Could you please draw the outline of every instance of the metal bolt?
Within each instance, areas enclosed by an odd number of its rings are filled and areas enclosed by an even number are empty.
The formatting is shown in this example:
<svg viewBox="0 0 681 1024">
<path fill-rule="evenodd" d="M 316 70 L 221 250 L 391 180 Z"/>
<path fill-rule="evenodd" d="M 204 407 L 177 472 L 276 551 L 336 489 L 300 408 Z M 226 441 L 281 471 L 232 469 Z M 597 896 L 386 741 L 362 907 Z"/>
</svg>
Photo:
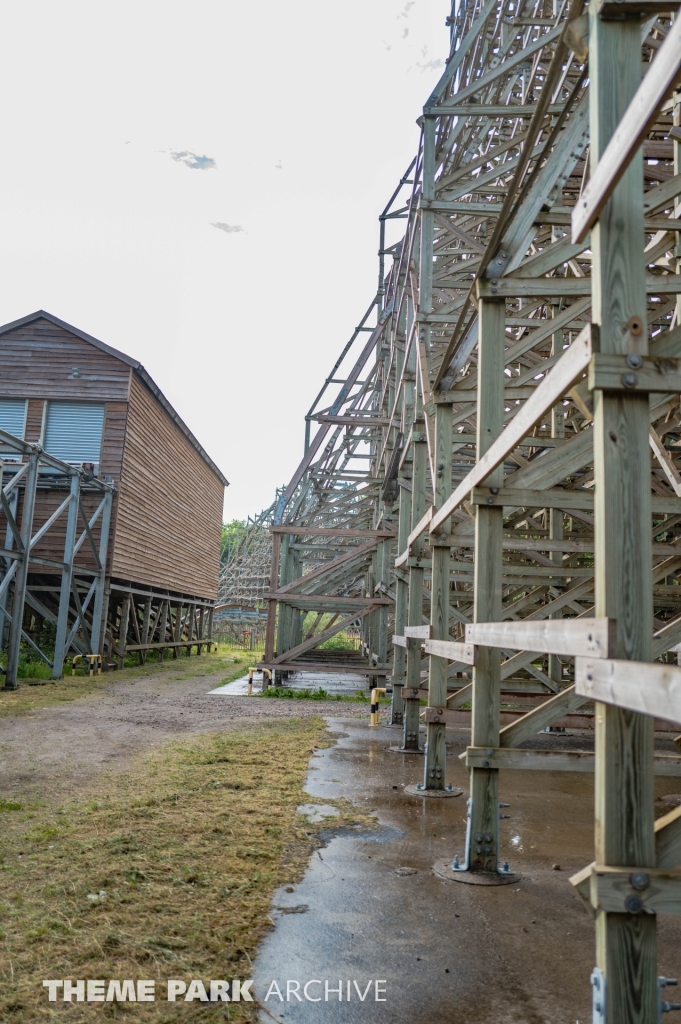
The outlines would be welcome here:
<svg viewBox="0 0 681 1024">
<path fill-rule="evenodd" d="M 497 487 L 490 487 L 490 493 L 494 494 L 495 495 L 499 493 L 499 488 Z"/>
<path fill-rule="evenodd" d="M 490 496 L 490 497 L 487 498 L 487 504 L 490 505 L 494 505 L 494 498 Z"/>
<path fill-rule="evenodd" d="M 625 907 L 626 911 L 633 914 L 642 912 L 643 907 L 643 903 L 640 897 L 634 894 L 630 894 L 625 901 Z"/>
<path fill-rule="evenodd" d="M 630 883 L 633 888 L 640 891 L 645 890 L 649 885 L 649 876 L 643 871 L 635 871 L 630 876 Z"/>
<path fill-rule="evenodd" d="M 637 375 L 635 373 L 627 372 L 622 375 L 621 380 L 623 386 L 628 388 L 632 388 L 636 386 L 638 381 Z"/>
<path fill-rule="evenodd" d="M 483 838 L 482 833 L 478 832 L 477 831 L 474 835 L 474 839 L 476 843 L 480 843 L 481 842 Z"/>
<path fill-rule="evenodd" d="M 474 851 L 476 854 L 480 854 L 482 851 L 482 847 L 478 845 L 479 846 L 476 846 Z"/>
<path fill-rule="evenodd" d="M 626 360 L 627 366 L 634 370 L 642 368 L 643 363 L 643 359 L 641 355 L 637 353 L 631 353 L 627 355 Z"/>
<path fill-rule="evenodd" d="M 493 837 L 491 833 L 487 832 L 488 833 L 485 833 L 483 837 L 485 842 L 488 843 L 492 842 Z"/>
<path fill-rule="evenodd" d="M 494 750 L 491 748 L 487 748 L 485 751 L 485 756 L 490 757 L 494 755 Z"/>
</svg>

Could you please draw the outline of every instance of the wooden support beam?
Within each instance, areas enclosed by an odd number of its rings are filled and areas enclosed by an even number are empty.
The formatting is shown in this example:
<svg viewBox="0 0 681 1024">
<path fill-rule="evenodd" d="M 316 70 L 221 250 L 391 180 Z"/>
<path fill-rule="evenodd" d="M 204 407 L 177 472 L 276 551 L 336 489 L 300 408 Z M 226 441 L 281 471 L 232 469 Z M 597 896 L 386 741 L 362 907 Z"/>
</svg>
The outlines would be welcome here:
<svg viewBox="0 0 681 1024">
<path fill-rule="evenodd" d="M 592 700 L 681 723 L 681 668 L 656 662 L 646 663 L 605 658 L 601 659 L 578 657 L 575 662 L 575 680 L 576 692 L 586 700 Z"/>
<path fill-rule="evenodd" d="M 592 659 L 608 658 L 615 649 L 616 625 L 614 621 L 606 618 L 588 619 L 571 619 L 493 622 L 471 624 L 466 626 L 466 642 L 471 644 L 548 653 L 566 656 L 589 655 Z"/>
<path fill-rule="evenodd" d="M 528 298 L 537 296 L 552 297 L 576 297 L 592 295 L 592 279 L 588 277 L 523 277 L 510 275 L 506 277 L 480 280 L 475 284 L 480 297 Z M 675 294 L 681 290 L 680 275 L 672 273 L 659 274 L 647 273 L 645 277 L 645 289 L 647 294 L 659 295 L 664 294 Z M 669 226 L 665 225 L 667 230 L 673 229 L 673 223 L 669 221 Z M 537 321 L 538 328 L 543 321 Z"/>
<path fill-rule="evenodd" d="M 346 564 L 371 552 L 381 542 L 381 538 L 375 537 L 365 543 L 353 548 L 345 554 L 327 561 L 322 565 L 280 588 L 272 594 L 272 599 L 281 599 L 281 595 L 289 594 L 297 587 L 309 584 L 314 580 L 335 570 L 340 566 Z"/>
<path fill-rule="evenodd" d="M 656 863 L 658 868 L 669 868 L 681 865 L 681 807 L 677 807 L 656 821 L 655 826 Z"/>
<path fill-rule="evenodd" d="M 431 635 L 431 624 L 421 624 L 423 625 L 406 626 L 405 629 L 404 634 L 406 638 L 411 638 L 428 639 Z"/>
<path fill-rule="evenodd" d="M 481 299 L 478 303 L 479 328 L 477 438 L 478 467 L 485 467 L 474 484 L 485 482 L 488 487 L 499 487 L 503 474 L 499 461 L 489 455 L 499 449 L 504 417 L 503 386 L 504 382 L 505 306 L 503 302 Z M 502 610 L 502 543 L 503 509 L 477 506 L 475 512 L 474 617 L 475 624 L 500 621 Z M 470 765 L 470 824 L 466 859 L 472 870 L 494 873 L 498 870 L 499 846 L 499 781 L 496 765 Z M 479 648 L 473 669 L 472 692 L 471 740 L 473 745 L 497 747 L 499 742 L 500 671 L 501 653 L 499 649 Z M 444 503 L 436 516 L 444 526 L 455 506 L 451 495 Z M 480 833 L 492 837 L 482 848 L 473 837 Z"/>
<path fill-rule="evenodd" d="M 622 354 L 604 353 L 596 353 L 589 364 L 588 385 L 589 390 L 619 391 L 632 393 L 645 392 L 681 392 L 681 360 L 674 358 L 644 357 L 637 353 Z M 678 288 L 681 293 L 681 275 L 678 275 Z M 644 328 L 641 322 L 637 334 Z"/>
<path fill-rule="evenodd" d="M 396 536 L 395 531 L 358 529 L 352 528 L 328 528 L 288 525 L 270 526 L 270 533 L 297 536 L 309 536 L 351 538 L 359 537 L 384 539 Z"/>
<path fill-rule="evenodd" d="M 344 629 L 357 619 L 369 614 L 375 610 L 375 603 L 357 613 L 353 613 L 315 636 L 297 645 L 271 661 L 272 665 L 279 667 L 280 663 L 291 661 L 301 654 L 316 647 L 321 643 L 335 635 Z"/>
<path fill-rule="evenodd" d="M 639 150 L 644 137 L 657 117 L 658 111 L 669 94 L 681 68 L 681 19 L 675 19 L 664 41 L 643 80 L 600 157 L 588 183 L 574 209 L 572 217 L 572 242 L 577 243 L 583 241 L 629 166 L 634 156 Z M 621 10 L 629 5 L 627 0 L 614 6 Z"/>
<path fill-rule="evenodd" d="M 441 526 L 464 500 L 473 488 L 480 485 L 486 477 L 490 475 L 518 445 L 525 436 L 542 418 L 584 372 L 590 361 L 598 329 L 593 325 L 587 325 L 570 347 L 536 389 L 534 394 L 516 415 L 490 448 L 482 455 L 474 468 L 457 487 L 438 512 L 433 515 L 430 523 L 424 523 L 423 530 L 428 524 L 431 534 L 437 532 Z M 503 396 L 499 402 L 503 413 Z"/>
<path fill-rule="evenodd" d="M 662 913 L 677 914 L 681 913 L 681 872 L 672 872 L 663 869 L 647 867 L 641 870 L 633 871 L 629 868 L 620 868 L 593 864 L 590 876 L 590 901 L 596 910 L 620 914 L 657 914 Z"/>
<path fill-rule="evenodd" d="M 581 695 L 577 694 L 573 685 L 545 702 L 525 715 L 516 722 L 503 729 L 500 734 L 500 746 L 505 747 L 517 747 L 544 729 L 554 724 L 566 715 L 582 706 L 587 701 Z"/>
<path fill-rule="evenodd" d="M 594 771 L 595 756 L 593 752 L 505 748 L 470 747 L 459 757 L 468 767 L 503 768 L 551 771 Z M 681 777 L 681 757 L 669 755 L 655 754 L 654 759 L 654 775 Z"/>
<path fill-rule="evenodd" d="M 424 652 L 429 655 L 435 655 L 449 660 L 471 665 L 475 665 L 475 648 L 473 644 L 450 641 L 427 639 L 423 646 Z"/>
<path fill-rule="evenodd" d="M 582 227 L 592 225 L 592 318 L 600 327 L 600 352 L 622 356 L 648 354 L 644 268 L 644 210 L 642 153 L 637 148 L 614 173 L 607 148 L 626 120 L 627 108 L 641 82 L 641 34 L 639 20 L 604 21 L 589 9 L 590 181 L 618 181 L 614 190 L 609 184 L 594 207 L 600 214 L 596 223 L 588 217 Z M 595 567 L 595 615 L 617 620 L 617 649 L 609 656 L 638 661 L 650 661 L 653 628 L 649 426 L 650 410 L 648 395 L 595 390 L 593 431 L 597 552 Z M 636 869 L 655 866 L 654 829 L 654 774 L 659 772 L 659 756 L 654 755 L 653 719 L 624 709 L 598 703 L 595 760 L 595 853 L 598 864 Z M 656 1018 L 658 998 L 655 916 L 600 912 L 596 916 L 596 961 L 607 982 L 606 1024 L 647 1024 Z"/>
</svg>

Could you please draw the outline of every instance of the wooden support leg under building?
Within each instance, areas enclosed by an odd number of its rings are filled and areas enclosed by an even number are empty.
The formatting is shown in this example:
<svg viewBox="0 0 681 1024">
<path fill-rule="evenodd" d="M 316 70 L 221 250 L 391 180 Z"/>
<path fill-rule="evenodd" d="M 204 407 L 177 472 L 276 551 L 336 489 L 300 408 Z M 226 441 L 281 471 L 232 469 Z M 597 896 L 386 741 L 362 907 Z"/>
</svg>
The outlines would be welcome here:
<svg viewBox="0 0 681 1024">
<path fill-rule="evenodd" d="M 35 503 L 39 455 L 34 453 L 29 456 L 29 468 L 25 476 L 23 506 L 20 532 L 23 550 L 23 554 L 15 574 L 11 621 L 9 635 L 5 682 L 5 689 L 16 689 L 22 634 L 24 603 L 26 595 L 29 565 L 29 554 L 32 532 Z"/>
</svg>

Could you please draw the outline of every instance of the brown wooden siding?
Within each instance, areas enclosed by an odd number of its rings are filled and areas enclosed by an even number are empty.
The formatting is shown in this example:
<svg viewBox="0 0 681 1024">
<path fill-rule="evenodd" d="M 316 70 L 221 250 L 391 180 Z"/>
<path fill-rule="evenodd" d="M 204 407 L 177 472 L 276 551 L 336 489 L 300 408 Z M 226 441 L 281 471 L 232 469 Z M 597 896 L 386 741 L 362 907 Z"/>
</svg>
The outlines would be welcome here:
<svg viewBox="0 0 681 1024">
<path fill-rule="evenodd" d="M 126 402 L 129 394 L 130 366 L 43 318 L 0 336 L 0 396 Z M 81 375 L 78 379 L 71 376 L 74 367 L 78 368 Z"/>
<path fill-rule="evenodd" d="M 112 567 L 112 576 L 212 599 L 217 598 L 220 540 L 224 486 L 140 380 L 132 373 L 123 466 L 119 495 Z"/>
<path fill-rule="evenodd" d="M 118 488 L 113 507 L 107 572 L 115 577 L 207 598 L 216 598 L 224 486 L 130 366 L 43 317 L 0 336 L 0 397 L 28 398 L 25 439 L 32 444 L 40 441 L 44 401 L 64 399 L 104 402 L 106 407 L 100 467 L 101 476 L 110 476 Z M 34 533 L 59 505 L 67 493 L 38 491 L 34 521 Z M 65 517 L 46 536 L 35 554 L 62 560 Z M 94 566 L 87 541 L 77 556 L 78 564 Z M 82 504 L 90 515 L 96 507 L 95 498 L 87 496 Z M 73 367 L 78 367 L 81 377 L 72 378 Z M 34 565 L 35 571 L 50 572 Z"/>
<path fill-rule="evenodd" d="M 32 444 L 39 443 L 41 434 L 44 404 L 44 399 L 33 398 L 28 400 L 28 407 L 24 440 Z M 8 397 L 3 391 L 2 397 Z M 2 382 L 0 382 L 0 387 L 2 386 Z"/>
</svg>

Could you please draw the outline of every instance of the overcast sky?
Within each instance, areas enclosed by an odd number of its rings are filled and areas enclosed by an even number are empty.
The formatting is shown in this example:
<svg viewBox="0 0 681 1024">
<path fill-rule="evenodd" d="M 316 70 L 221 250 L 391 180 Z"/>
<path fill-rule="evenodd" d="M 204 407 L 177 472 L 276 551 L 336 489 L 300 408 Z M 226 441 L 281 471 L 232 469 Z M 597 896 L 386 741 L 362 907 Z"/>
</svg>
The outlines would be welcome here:
<svg viewBox="0 0 681 1024">
<path fill-rule="evenodd" d="M 338 353 L 371 300 L 377 282 L 378 214 L 413 156 L 418 139 L 417 116 L 447 57 L 449 0 L 293 0 L 89 1 L 23 2 L 0 7 L 3 59 L 0 65 L 0 125 L 4 154 L 0 174 L 0 324 L 42 308 L 140 360 L 231 482 L 224 507 L 227 519 L 253 514 L 271 502 L 275 487 L 288 481 L 302 454 L 304 415 Z"/>
</svg>

